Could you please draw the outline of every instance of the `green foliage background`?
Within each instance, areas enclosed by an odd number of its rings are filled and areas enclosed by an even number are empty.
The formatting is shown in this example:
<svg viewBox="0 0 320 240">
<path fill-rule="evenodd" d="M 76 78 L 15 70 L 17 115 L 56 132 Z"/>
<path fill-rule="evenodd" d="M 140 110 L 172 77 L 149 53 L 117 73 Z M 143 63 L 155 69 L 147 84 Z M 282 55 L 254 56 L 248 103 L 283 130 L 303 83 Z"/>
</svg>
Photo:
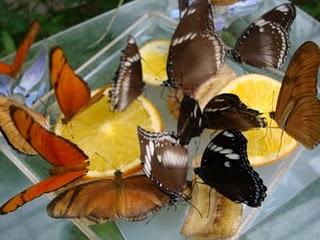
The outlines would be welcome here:
<svg viewBox="0 0 320 240">
<path fill-rule="evenodd" d="M 37 38 L 38 40 L 54 34 L 76 24 L 116 7 L 118 4 L 119 0 L 37 0 L 29 1 L 25 0 L 0 0 L 0 28 L 0 58 L 14 51 L 23 38 L 29 26 L 33 19 L 37 19 L 41 25 L 41 30 Z M 320 0 L 296 0 L 296 4 L 313 16 L 319 20 L 320 20 Z M 126 0 L 125 2 L 131 1 L 130 0 Z"/>
</svg>

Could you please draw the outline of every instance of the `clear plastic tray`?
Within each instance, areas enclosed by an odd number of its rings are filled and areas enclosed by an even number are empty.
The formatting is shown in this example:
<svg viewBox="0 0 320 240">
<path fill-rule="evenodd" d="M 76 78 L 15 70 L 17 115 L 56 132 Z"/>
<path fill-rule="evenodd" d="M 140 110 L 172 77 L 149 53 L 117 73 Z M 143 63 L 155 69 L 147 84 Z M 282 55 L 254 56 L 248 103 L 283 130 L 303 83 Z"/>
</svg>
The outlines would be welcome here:
<svg viewBox="0 0 320 240">
<path fill-rule="evenodd" d="M 235 238 L 239 237 L 292 198 L 308 184 L 319 176 L 319 147 L 313 151 L 307 151 L 299 147 L 294 153 L 282 161 L 274 165 L 257 169 L 268 186 L 268 196 L 261 208 L 253 209 L 246 206 L 241 226 Z M 126 42 L 128 33 L 133 35 L 137 40 L 139 46 L 152 39 L 170 39 L 176 25 L 175 21 L 167 17 L 166 6 L 161 4 L 160 8 L 161 12 L 150 11 L 138 18 L 125 30 L 120 33 L 106 46 L 88 54 L 84 59 L 88 59 L 76 72 L 89 83 L 92 90 L 111 81 L 119 62 L 120 53 Z M 181 202 L 176 210 L 173 208 L 161 210 L 148 224 L 144 222 L 134 223 L 123 221 L 116 221 L 124 239 L 141 239 L 141 235 L 148 239 L 183 239 L 179 232 L 189 205 Z M 6 155 L 33 183 L 48 176 L 49 165 L 39 157 L 28 157 L 11 150 L 2 137 L 0 145 L 1 149 Z M 145 89 L 145 95 L 158 107 L 164 118 L 167 130 L 174 130 L 177 122 L 168 114 L 166 103 L 160 96 L 163 89 L 149 86 Z M 73 221 L 90 239 L 111 239 L 101 229 L 110 227 L 110 223 L 90 228 L 78 221 Z M 48 93 L 42 101 L 46 102 L 45 107 L 40 101 L 34 106 L 40 110 L 46 110 L 54 119 L 59 110 L 52 93 Z M 276 71 L 264 71 L 227 61 L 238 74 L 246 72 L 256 72 L 266 74 L 281 80 L 283 73 Z M 319 36 L 309 34 L 293 41 L 291 52 L 309 37 L 315 40 Z M 294 40 L 299 35 L 300 24 L 294 24 L 291 35 Z M 299 11 L 296 21 L 306 20 L 305 16 Z M 251 19 L 246 18 L 241 23 L 242 30 Z M 60 42 L 56 40 L 47 40 L 46 44 L 53 45 Z M 239 21 L 235 25 L 230 26 L 230 30 L 239 29 Z M 71 51 L 80 51 L 80 46 L 72 47 Z M 77 65 L 77 60 L 70 56 L 70 61 Z M 316 24 L 309 27 L 314 27 L 319 32 L 319 28 Z M 99 34 L 95 33 L 95 37 L 104 31 L 100 29 Z M 68 44 L 63 44 L 63 47 L 67 49 Z M 68 31 L 75 32 L 76 27 Z M 303 179 L 299 177 L 308 173 Z M 76 57 L 82 55 L 75 52 Z M 307 158 L 310 162 L 302 161 Z M 307 19 L 310 25 L 311 19 Z M 274 5 L 279 4 L 278 0 Z M 270 9 L 271 4 L 266 8 Z M 169 92 L 165 91 L 164 96 Z M 265 12 L 261 8 L 260 12 Z M 81 43 L 82 47 L 86 44 Z M 297 181 L 301 184 L 296 185 Z"/>
</svg>

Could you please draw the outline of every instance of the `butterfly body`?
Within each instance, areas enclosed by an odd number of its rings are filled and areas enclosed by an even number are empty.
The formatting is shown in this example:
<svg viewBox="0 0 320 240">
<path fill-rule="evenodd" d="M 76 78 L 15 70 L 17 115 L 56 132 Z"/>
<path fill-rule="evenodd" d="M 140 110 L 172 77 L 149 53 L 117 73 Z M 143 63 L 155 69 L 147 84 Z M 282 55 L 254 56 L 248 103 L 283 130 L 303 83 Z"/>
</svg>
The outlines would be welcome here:
<svg viewBox="0 0 320 240">
<path fill-rule="evenodd" d="M 204 182 L 206 184 L 216 189 L 220 193 L 227 197 L 232 201 L 244 203 L 252 207 L 259 207 L 266 196 L 266 189 L 261 178 L 259 176 L 252 168 L 248 160 L 246 151 L 247 143 L 246 139 L 239 130 L 228 129 L 223 131 L 211 140 L 204 152 L 201 161 L 201 166 L 193 170 Z"/>
<path fill-rule="evenodd" d="M 284 76 L 278 98 L 275 112 L 270 113 L 270 116 L 278 123 L 279 127 L 302 144 L 307 148 L 312 149 L 320 143 L 320 102 L 317 96 L 317 77 L 320 64 L 320 51 L 318 45 L 309 41 L 301 45 L 292 57 Z"/>
<path fill-rule="evenodd" d="M 102 179 L 82 184 L 71 188 L 61 193 L 48 205 L 47 210 L 49 216 L 56 218 L 76 218 L 96 223 L 100 223 L 119 219 L 123 219 L 131 221 L 139 221 L 144 219 L 151 213 L 156 211 L 169 202 L 169 196 L 161 192 L 145 175 L 140 175 L 123 178 L 120 170 L 115 171 L 115 179 Z"/>
</svg>

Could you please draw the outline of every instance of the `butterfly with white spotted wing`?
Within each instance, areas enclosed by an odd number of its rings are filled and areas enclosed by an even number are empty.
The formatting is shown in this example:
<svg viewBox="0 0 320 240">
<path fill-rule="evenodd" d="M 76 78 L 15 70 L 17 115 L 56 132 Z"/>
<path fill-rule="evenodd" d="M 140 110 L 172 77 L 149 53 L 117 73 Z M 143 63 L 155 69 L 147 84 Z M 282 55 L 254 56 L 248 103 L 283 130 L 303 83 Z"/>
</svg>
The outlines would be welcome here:
<svg viewBox="0 0 320 240">
<path fill-rule="evenodd" d="M 179 144 L 178 140 L 173 133 L 163 132 L 150 132 L 138 126 L 138 135 L 140 146 L 140 157 L 145 174 L 155 183 L 160 190 L 168 194 L 171 198 L 170 202 L 173 203 L 179 199 L 184 198 L 184 191 L 187 187 L 188 184 L 186 179 L 188 170 L 187 164 L 188 162 L 188 151 L 186 147 Z"/>
<path fill-rule="evenodd" d="M 136 42 L 132 36 L 129 35 L 126 48 L 123 51 L 118 69 L 115 75 L 113 84 L 111 92 L 111 105 L 112 111 L 122 111 L 126 109 L 134 100 L 142 94 L 145 84 L 142 78 L 142 72 L 141 57 Z"/>
<path fill-rule="evenodd" d="M 206 184 L 216 189 L 220 193 L 234 202 L 244 203 L 252 207 L 259 207 L 266 196 L 266 187 L 263 183 L 263 181 L 250 165 L 247 155 L 247 141 L 246 139 L 239 130 L 228 129 L 223 131 L 219 134 L 209 143 L 204 152 L 201 161 L 201 166 L 193 170 L 204 182 Z"/>
<path fill-rule="evenodd" d="M 167 71 L 168 79 L 165 83 L 165 85 L 175 88 L 182 89 L 185 95 L 191 95 L 200 85 L 209 80 L 211 76 L 215 75 L 217 71 L 223 64 L 225 52 L 224 44 L 218 35 L 214 32 L 213 25 L 213 20 L 211 11 L 211 7 L 207 0 L 194 0 L 182 17 L 174 33 L 170 44 L 167 65 Z"/>
<path fill-rule="evenodd" d="M 241 35 L 238 39 L 234 49 L 228 51 L 237 62 L 244 62 L 250 65 L 261 68 L 271 67 L 272 68 L 280 68 L 282 64 L 283 64 L 288 53 L 288 49 L 290 45 L 289 36 L 290 29 L 296 15 L 295 5 L 291 3 L 286 3 L 278 6 L 263 15 L 252 23 Z"/>
</svg>

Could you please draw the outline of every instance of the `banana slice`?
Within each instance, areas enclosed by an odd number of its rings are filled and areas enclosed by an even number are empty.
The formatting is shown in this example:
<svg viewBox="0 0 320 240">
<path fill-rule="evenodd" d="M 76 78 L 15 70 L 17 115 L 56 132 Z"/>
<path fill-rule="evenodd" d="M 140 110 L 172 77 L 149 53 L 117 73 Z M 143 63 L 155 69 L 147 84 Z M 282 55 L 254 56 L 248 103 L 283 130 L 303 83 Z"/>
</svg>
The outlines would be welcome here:
<svg viewBox="0 0 320 240">
<path fill-rule="evenodd" d="M 200 106 L 202 110 L 206 104 L 211 100 L 211 98 L 218 94 L 229 82 L 236 78 L 236 74 L 228 64 L 224 64 L 219 70 L 216 75 L 212 76 L 210 80 L 204 83 L 195 91 L 193 95 L 199 101 Z M 179 89 L 177 90 L 173 90 L 168 97 L 167 102 L 167 106 L 170 113 L 173 117 L 177 119 L 179 115 L 180 102 L 183 97 L 183 92 Z"/>
<path fill-rule="evenodd" d="M 198 240 L 207 239 L 217 239 L 229 237 L 235 234 L 240 224 L 242 213 L 242 204 L 235 203 L 226 198 L 207 185 L 199 183 L 200 179 L 197 178 L 197 182 L 194 186 L 192 194 L 192 203 L 195 207 L 190 207 L 184 223 L 181 229 L 181 234 L 189 238 Z M 193 163 L 201 161 L 194 160 Z"/>
</svg>

